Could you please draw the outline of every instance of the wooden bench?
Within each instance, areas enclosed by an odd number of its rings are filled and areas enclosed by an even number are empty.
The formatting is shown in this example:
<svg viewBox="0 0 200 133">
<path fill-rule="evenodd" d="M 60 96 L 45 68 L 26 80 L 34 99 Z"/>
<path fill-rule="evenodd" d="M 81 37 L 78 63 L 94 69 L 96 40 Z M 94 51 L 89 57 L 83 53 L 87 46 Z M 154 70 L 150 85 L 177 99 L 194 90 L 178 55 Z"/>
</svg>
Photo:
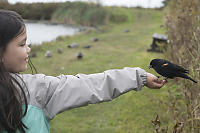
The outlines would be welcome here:
<svg viewBox="0 0 200 133">
<path fill-rule="evenodd" d="M 152 37 L 153 37 L 153 39 L 152 43 L 150 47 L 151 48 L 146 51 L 151 52 L 163 52 L 161 48 L 158 46 L 157 41 L 159 43 L 163 43 L 167 44 L 168 40 L 168 36 L 166 35 L 165 35 L 154 33 Z"/>
</svg>

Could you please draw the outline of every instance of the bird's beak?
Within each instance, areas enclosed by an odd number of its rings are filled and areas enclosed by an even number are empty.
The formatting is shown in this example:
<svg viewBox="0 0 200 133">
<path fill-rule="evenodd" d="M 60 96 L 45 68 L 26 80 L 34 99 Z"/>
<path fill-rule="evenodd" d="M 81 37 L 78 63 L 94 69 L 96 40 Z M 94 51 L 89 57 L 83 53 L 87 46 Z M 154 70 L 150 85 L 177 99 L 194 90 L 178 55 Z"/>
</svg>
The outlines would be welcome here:
<svg viewBox="0 0 200 133">
<path fill-rule="evenodd" d="M 149 65 L 148 67 L 149 69 L 152 68 L 152 65 Z"/>
</svg>

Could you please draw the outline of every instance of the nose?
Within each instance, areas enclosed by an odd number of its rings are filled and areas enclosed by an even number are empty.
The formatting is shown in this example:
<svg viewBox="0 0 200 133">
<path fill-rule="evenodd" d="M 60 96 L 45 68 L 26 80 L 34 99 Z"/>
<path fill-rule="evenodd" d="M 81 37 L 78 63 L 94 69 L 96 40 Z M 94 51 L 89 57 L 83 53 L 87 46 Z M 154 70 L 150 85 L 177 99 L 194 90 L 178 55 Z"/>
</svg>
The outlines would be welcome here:
<svg viewBox="0 0 200 133">
<path fill-rule="evenodd" d="M 30 53 L 31 49 L 27 44 L 26 47 L 27 45 L 26 49 L 27 53 Z"/>
</svg>

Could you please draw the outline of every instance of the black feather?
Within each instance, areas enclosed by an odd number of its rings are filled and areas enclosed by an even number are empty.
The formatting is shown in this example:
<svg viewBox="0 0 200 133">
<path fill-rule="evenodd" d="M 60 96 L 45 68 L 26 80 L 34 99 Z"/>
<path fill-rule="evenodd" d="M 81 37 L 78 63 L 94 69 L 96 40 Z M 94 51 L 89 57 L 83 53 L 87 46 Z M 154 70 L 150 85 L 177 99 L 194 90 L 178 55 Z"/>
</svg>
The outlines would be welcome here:
<svg viewBox="0 0 200 133">
<path fill-rule="evenodd" d="M 185 69 L 182 67 L 178 65 L 172 63 L 166 60 L 162 59 L 154 59 L 150 62 L 150 66 L 158 73 L 164 77 L 169 78 L 179 77 L 191 80 L 192 81 L 195 83 L 197 83 L 197 81 L 196 81 L 187 75 L 189 72 L 189 70 Z"/>
</svg>

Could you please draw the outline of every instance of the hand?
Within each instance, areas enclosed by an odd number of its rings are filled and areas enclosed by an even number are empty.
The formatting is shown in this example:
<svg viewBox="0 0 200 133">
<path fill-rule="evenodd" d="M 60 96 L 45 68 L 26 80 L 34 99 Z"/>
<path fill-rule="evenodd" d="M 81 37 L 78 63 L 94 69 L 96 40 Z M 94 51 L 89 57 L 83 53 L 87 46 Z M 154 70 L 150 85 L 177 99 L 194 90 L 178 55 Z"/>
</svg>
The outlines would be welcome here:
<svg viewBox="0 0 200 133">
<path fill-rule="evenodd" d="M 161 80 L 157 77 L 154 75 L 150 73 L 147 73 L 147 81 L 146 85 L 148 88 L 155 89 L 160 89 L 166 82 L 166 80 Z"/>
</svg>

